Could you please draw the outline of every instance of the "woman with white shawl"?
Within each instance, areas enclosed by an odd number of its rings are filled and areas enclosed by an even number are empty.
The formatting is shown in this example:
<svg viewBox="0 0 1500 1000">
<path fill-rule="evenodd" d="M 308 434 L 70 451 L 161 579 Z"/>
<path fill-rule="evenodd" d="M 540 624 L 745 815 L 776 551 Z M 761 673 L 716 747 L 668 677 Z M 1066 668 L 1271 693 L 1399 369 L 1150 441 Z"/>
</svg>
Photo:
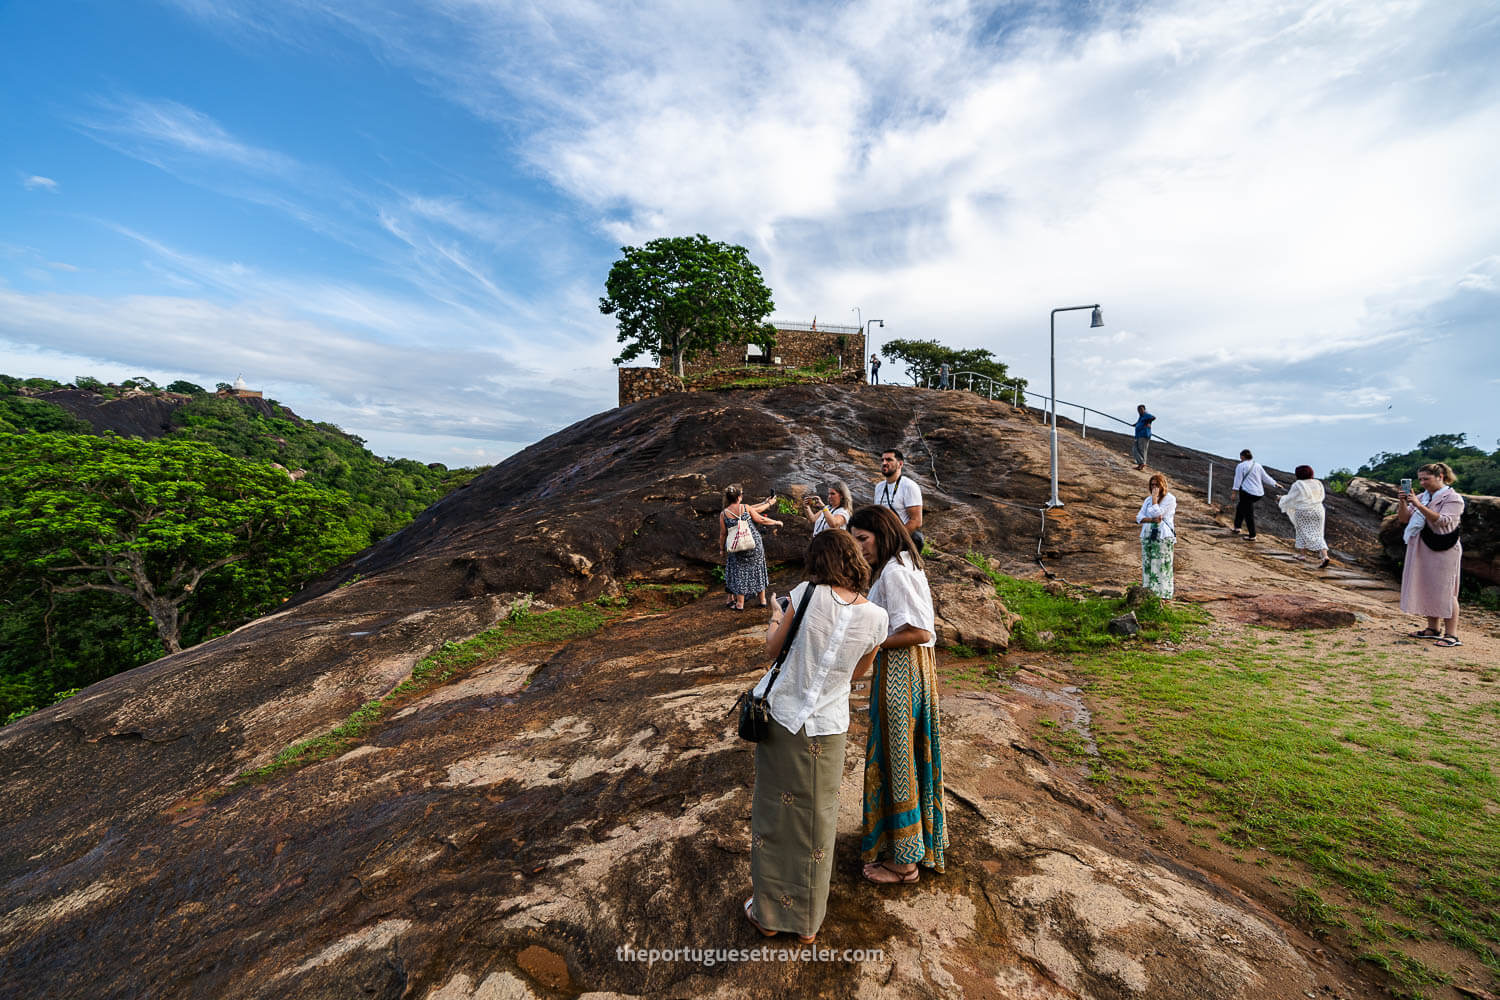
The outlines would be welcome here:
<svg viewBox="0 0 1500 1000">
<path fill-rule="evenodd" d="M 1295 548 L 1299 551 L 1296 559 L 1306 561 L 1300 550 L 1318 552 L 1321 560 L 1318 568 L 1326 568 L 1330 562 L 1325 536 L 1325 489 L 1322 483 L 1314 477 L 1314 470 L 1306 464 L 1295 468 L 1295 481 L 1279 500 L 1280 510 L 1289 517 L 1295 529 Z"/>
</svg>

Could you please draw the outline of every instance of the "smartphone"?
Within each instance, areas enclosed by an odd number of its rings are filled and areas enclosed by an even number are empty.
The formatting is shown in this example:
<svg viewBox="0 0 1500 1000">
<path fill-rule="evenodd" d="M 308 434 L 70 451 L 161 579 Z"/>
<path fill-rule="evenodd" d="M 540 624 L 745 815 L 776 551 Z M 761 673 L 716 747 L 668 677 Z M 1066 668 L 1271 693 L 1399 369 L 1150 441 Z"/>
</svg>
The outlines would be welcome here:
<svg viewBox="0 0 1500 1000">
<path fill-rule="evenodd" d="M 790 603 L 790 598 L 787 596 L 780 596 L 775 599 L 785 614 L 788 611 Z"/>
<path fill-rule="evenodd" d="M 1409 478 L 1404 478 L 1400 480 L 1400 489 L 1402 493 L 1410 494 L 1412 490 L 1413 480 Z"/>
</svg>

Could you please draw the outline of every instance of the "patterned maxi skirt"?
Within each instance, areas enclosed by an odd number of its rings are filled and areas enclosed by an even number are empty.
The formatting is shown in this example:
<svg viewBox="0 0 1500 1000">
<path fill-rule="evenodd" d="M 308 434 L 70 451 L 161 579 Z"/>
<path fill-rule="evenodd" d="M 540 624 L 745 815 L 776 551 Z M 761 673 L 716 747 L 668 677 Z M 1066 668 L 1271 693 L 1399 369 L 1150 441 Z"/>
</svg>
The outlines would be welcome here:
<svg viewBox="0 0 1500 1000">
<path fill-rule="evenodd" d="M 1294 507 L 1289 515 L 1295 529 L 1295 548 L 1304 550 L 1321 551 L 1328 547 L 1324 536 L 1325 522 L 1325 509 L 1321 506 L 1311 508 Z"/>
<path fill-rule="evenodd" d="M 727 593 L 733 595 L 746 595 L 759 593 L 767 588 L 769 580 L 763 538 L 752 522 L 750 528 L 755 544 L 754 549 L 743 552 L 726 553 L 725 574 L 725 588 Z M 725 520 L 731 532 L 734 526 L 733 521 Z"/>
<path fill-rule="evenodd" d="M 871 681 L 870 721 L 864 776 L 862 854 L 864 861 L 890 860 L 893 864 L 917 863 L 942 873 L 949 841 L 946 825 L 939 732 L 939 712 L 934 649 L 916 646 L 879 652 Z"/>
<path fill-rule="evenodd" d="M 832 869 L 846 733 L 807 737 L 804 729 L 793 735 L 773 719 L 767 739 L 756 744 L 755 781 L 751 821 L 751 873 L 755 919 L 767 929 L 811 935 L 817 932 L 825 916 Z"/>
<path fill-rule="evenodd" d="M 1173 565 L 1175 541 L 1170 539 L 1150 539 L 1142 538 L 1141 543 L 1142 573 L 1142 584 L 1163 599 L 1172 599 L 1174 595 L 1174 572 Z"/>
</svg>

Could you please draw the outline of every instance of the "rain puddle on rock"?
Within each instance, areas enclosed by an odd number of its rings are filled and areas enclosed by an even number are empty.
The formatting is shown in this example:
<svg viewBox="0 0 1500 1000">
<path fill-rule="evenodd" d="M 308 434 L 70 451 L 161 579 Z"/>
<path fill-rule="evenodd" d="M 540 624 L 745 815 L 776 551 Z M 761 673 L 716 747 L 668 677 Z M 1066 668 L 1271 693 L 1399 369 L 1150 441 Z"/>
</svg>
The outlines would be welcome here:
<svg viewBox="0 0 1500 1000">
<path fill-rule="evenodd" d="M 1057 690 L 1040 687 L 1019 681 L 1009 681 L 1011 688 L 1036 700 L 1062 707 L 1065 711 L 1064 719 L 1060 723 L 1061 729 L 1076 735 L 1081 739 L 1088 754 L 1097 757 L 1100 753 L 1091 731 L 1091 714 L 1081 698 L 1082 690 L 1074 686 L 1066 686 Z"/>
</svg>

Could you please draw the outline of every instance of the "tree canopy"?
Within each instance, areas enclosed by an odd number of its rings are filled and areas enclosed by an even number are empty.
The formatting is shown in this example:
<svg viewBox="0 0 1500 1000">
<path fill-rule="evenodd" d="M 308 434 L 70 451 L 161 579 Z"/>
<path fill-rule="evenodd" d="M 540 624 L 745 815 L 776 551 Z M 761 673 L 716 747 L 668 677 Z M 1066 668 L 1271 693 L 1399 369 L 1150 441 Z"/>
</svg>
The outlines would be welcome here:
<svg viewBox="0 0 1500 1000">
<path fill-rule="evenodd" d="M 938 377 L 940 367 L 946 360 L 951 373 L 975 372 L 1006 384 L 1019 384 L 1023 390 L 1027 381 L 1009 375 L 1007 366 L 994 358 L 991 351 L 984 349 L 953 349 L 933 340 L 894 339 L 885 342 L 879 351 L 886 357 L 904 363 L 906 375 L 917 385 L 926 384 Z M 976 384 L 975 391 L 987 394 L 988 390 Z"/>
<path fill-rule="evenodd" d="M 0 556 L 11 572 L 36 575 L 46 589 L 62 594 L 89 591 L 112 594 L 134 602 L 149 615 L 167 652 L 182 649 L 181 629 L 196 606 L 197 591 L 207 575 L 242 562 L 250 573 L 273 576 L 281 587 L 307 582 L 295 578 L 323 561 L 317 557 L 335 535 L 347 498 L 294 481 L 281 469 L 233 458 L 208 445 L 189 441 L 153 441 L 65 434 L 0 435 Z"/>
<path fill-rule="evenodd" d="M 692 237 L 666 237 L 653 240 L 640 247 L 623 247 L 606 280 L 606 296 L 600 299 L 600 312 L 618 317 L 618 341 L 627 346 L 613 362 L 618 365 L 644 354 L 655 354 L 679 376 L 684 375 L 684 362 L 733 342 L 756 343 L 767 349 L 774 345 L 774 328 L 764 321 L 774 307 L 770 291 L 745 247 L 716 242 L 699 233 Z"/>
<path fill-rule="evenodd" d="M 1457 477 L 1456 488 L 1462 492 L 1483 495 L 1500 495 L 1500 447 L 1492 454 L 1467 443 L 1466 434 L 1434 434 L 1421 440 L 1415 449 L 1402 453 L 1383 452 L 1374 456 L 1358 470 L 1357 475 L 1393 484 L 1402 478 L 1413 477 L 1421 465 L 1442 461 L 1453 468 Z"/>
</svg>

